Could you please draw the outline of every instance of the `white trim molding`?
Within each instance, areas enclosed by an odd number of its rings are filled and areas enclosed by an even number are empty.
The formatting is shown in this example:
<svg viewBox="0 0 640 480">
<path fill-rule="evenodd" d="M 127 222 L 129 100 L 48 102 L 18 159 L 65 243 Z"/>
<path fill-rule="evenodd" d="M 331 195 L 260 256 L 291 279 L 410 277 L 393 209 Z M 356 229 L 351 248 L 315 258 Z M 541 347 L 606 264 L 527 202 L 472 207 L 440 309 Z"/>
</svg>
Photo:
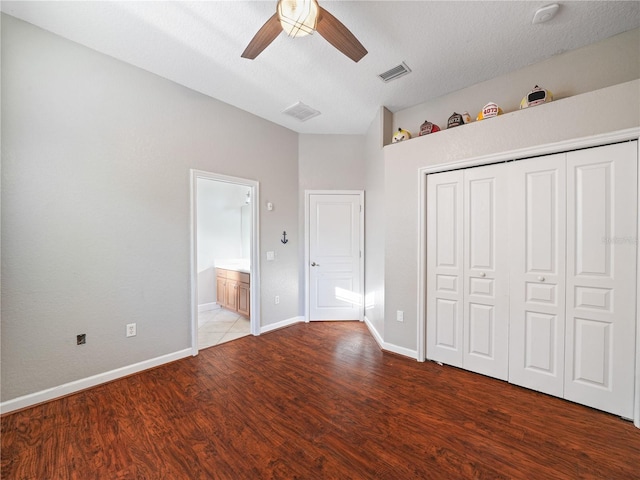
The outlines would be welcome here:
<svg viewBox="0 0 640 480">
<path fill-rule="evenodd" d="M 380 348 L 380 349 L 384 349 L 383 344 L 384 346 L 384 341 L 382 336 L 380 334 L 375 328 L 368 318 L 365 315 L 364 320 L 364 322 L 368 329 Z"/>
<path fill-rule="evenodd" d="M 198 311 L 199 313 L 207 311 L 211 311 L 216 310 L 221 308 L 221 306 L 215 302 L 210 302 L 212 303 L 200 304 L 198 306 Z"/>
<path fill-rule="evenodd" d="M 128 376 L 137 373 L 184 358 L 191 356 L 192 352 L 190 347 L 176 352 L 164 355 L 127 366 L 67 383 L 37 392 L 19 397 L 0 403 L 0 414 L 5 414 L 14 411 L 34 406 L 38 404 L 66 396 L 102 384 Z"/>
<path fill-rule="evenodd" d="M 246 186 L 250 190 L 251 202 L 251 236 L 250 269 L 251 280 L 250 291 L 250 330 L 253 335 L 259 335 L 260 317 L 260 262 L 259 207 L 260 203 L 259 194 L 259 182 L 254 180 L 246 179 L 192 169 L 190 169 L 190 199 L 191 215 L 190 219 L 191 249 L 190 253 L 191 271 L 191 351 L 194 356 L 198 354 L 198 315 L 199 309 L 197 297 L 197 179 L 204 179 Z"/>
<path fill-rule="evenodd" d="M 261 327 L 259 334 L 263 334 L 269 332 L 286 327 L 299 323 L 305 322 L 305 316 L 298 316 L 294 317 Z"/>
</svg>

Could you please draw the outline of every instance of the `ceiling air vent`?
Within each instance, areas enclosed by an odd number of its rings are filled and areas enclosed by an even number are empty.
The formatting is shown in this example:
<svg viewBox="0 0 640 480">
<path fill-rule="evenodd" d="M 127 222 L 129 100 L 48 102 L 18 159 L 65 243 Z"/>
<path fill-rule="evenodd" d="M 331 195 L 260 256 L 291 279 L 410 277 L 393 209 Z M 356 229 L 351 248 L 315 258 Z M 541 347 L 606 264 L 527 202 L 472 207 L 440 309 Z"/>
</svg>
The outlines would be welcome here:
<svg viewBox="0 0 640 480">
<path fill-rule="evenodd" d="M 320 115 L 320 112 L 305 104 L 301 102 L 297 102 L 297 103 L 285 109 L 282 113 L 291 116 L 295 118 L 301 122 L 308 120 L 316 116 Z"/>
<path fill-rule="evenodd" d="M 389 82 L 407 74 L 411 72 L 411 70 L 403 61 L 400 65 L 396 66 L 385 72 L 378 75 L 385 83 Z"/>
</svg>

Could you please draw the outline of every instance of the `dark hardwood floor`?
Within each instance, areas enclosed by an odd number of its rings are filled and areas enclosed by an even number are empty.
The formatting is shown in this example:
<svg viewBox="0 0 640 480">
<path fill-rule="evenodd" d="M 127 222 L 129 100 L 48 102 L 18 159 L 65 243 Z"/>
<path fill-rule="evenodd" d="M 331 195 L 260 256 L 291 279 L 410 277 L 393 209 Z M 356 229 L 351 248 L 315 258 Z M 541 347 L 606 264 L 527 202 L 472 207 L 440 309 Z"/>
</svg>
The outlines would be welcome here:
<svg viewBox="0 0 640 480">
<path fill-rule="evenodd" d="M 425 363 L 381 352 L 362 322 L 300 324 L 257 337 L 247 337 L 202 351 L 199 355 L 16 413 L 2 416 L 1 463 L 2 479 L 394 479 L 625 479 L 640 478 L 640 430 L 621 418 L 475 374 L 429 362 Z"/>
</svg>

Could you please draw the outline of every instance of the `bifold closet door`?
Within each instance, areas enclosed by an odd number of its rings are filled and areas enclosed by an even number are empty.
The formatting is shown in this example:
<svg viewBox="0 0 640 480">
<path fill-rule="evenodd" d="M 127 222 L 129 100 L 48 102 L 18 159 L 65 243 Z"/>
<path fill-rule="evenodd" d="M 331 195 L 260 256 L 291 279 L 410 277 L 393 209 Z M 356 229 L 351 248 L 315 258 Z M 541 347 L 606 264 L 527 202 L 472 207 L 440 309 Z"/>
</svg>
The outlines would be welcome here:
<svg viewBox="0 0 640 480">
<path fill-rule="evenodd" d="M 564 398 L 628 418 L 633 416 L 636 311 L 637 211 L 637 141 L 571 152 L 567 154 L 567 252 L 565 378 Z"/>
<path fill-rule="evenodd" d="M 427 181 L 427 358 L 490 376 L 506 380 L 508 375 L 508 270 L 507 243 L 507 172 L 503 165 L 492 165 L 470 169 L 429 175 Z"/>
<path fill-rule="evenodd" d="M 463 170 L 428 175 L 427 180 L 427 299 L 427 358 L 462 368 L 463 350 L 463 255 L 463 217 L 462 213 L 463 195 Z"/>
<path fill-rule="evenodd" d="M 509 163 L 509 202 L 510 307 L 509 382 L 549 394 L 562 397 L 564 388 L 565 282 L 566 182 L 566 153 Z"/>
<path fill-rule="evenodd" d="M 507 186 L 508 176 L 504 163 L 464 170 L 464 268 L 463 367 L 468 370 L 504 380 L 508 379 L 509 285 L 509 273 L 507 232 L 508 192 Z"/>
</svg>

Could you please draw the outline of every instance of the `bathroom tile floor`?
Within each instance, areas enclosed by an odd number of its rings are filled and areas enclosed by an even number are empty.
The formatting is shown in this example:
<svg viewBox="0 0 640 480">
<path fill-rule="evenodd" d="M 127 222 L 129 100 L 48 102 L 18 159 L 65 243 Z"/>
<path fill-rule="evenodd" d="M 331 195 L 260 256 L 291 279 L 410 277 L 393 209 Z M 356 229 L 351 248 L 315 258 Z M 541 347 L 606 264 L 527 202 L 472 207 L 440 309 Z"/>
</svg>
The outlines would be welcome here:
<svg viewBox="0 0 640 480">
<path fill-rule="evenodd" d="M 249 320 L 233 312 L 220 308 L 213 310 L 200 312 L 198 316 L 198 348 L 203 349 L 245 336 L 250 335 L 250 324 Z"/>
</svg>

